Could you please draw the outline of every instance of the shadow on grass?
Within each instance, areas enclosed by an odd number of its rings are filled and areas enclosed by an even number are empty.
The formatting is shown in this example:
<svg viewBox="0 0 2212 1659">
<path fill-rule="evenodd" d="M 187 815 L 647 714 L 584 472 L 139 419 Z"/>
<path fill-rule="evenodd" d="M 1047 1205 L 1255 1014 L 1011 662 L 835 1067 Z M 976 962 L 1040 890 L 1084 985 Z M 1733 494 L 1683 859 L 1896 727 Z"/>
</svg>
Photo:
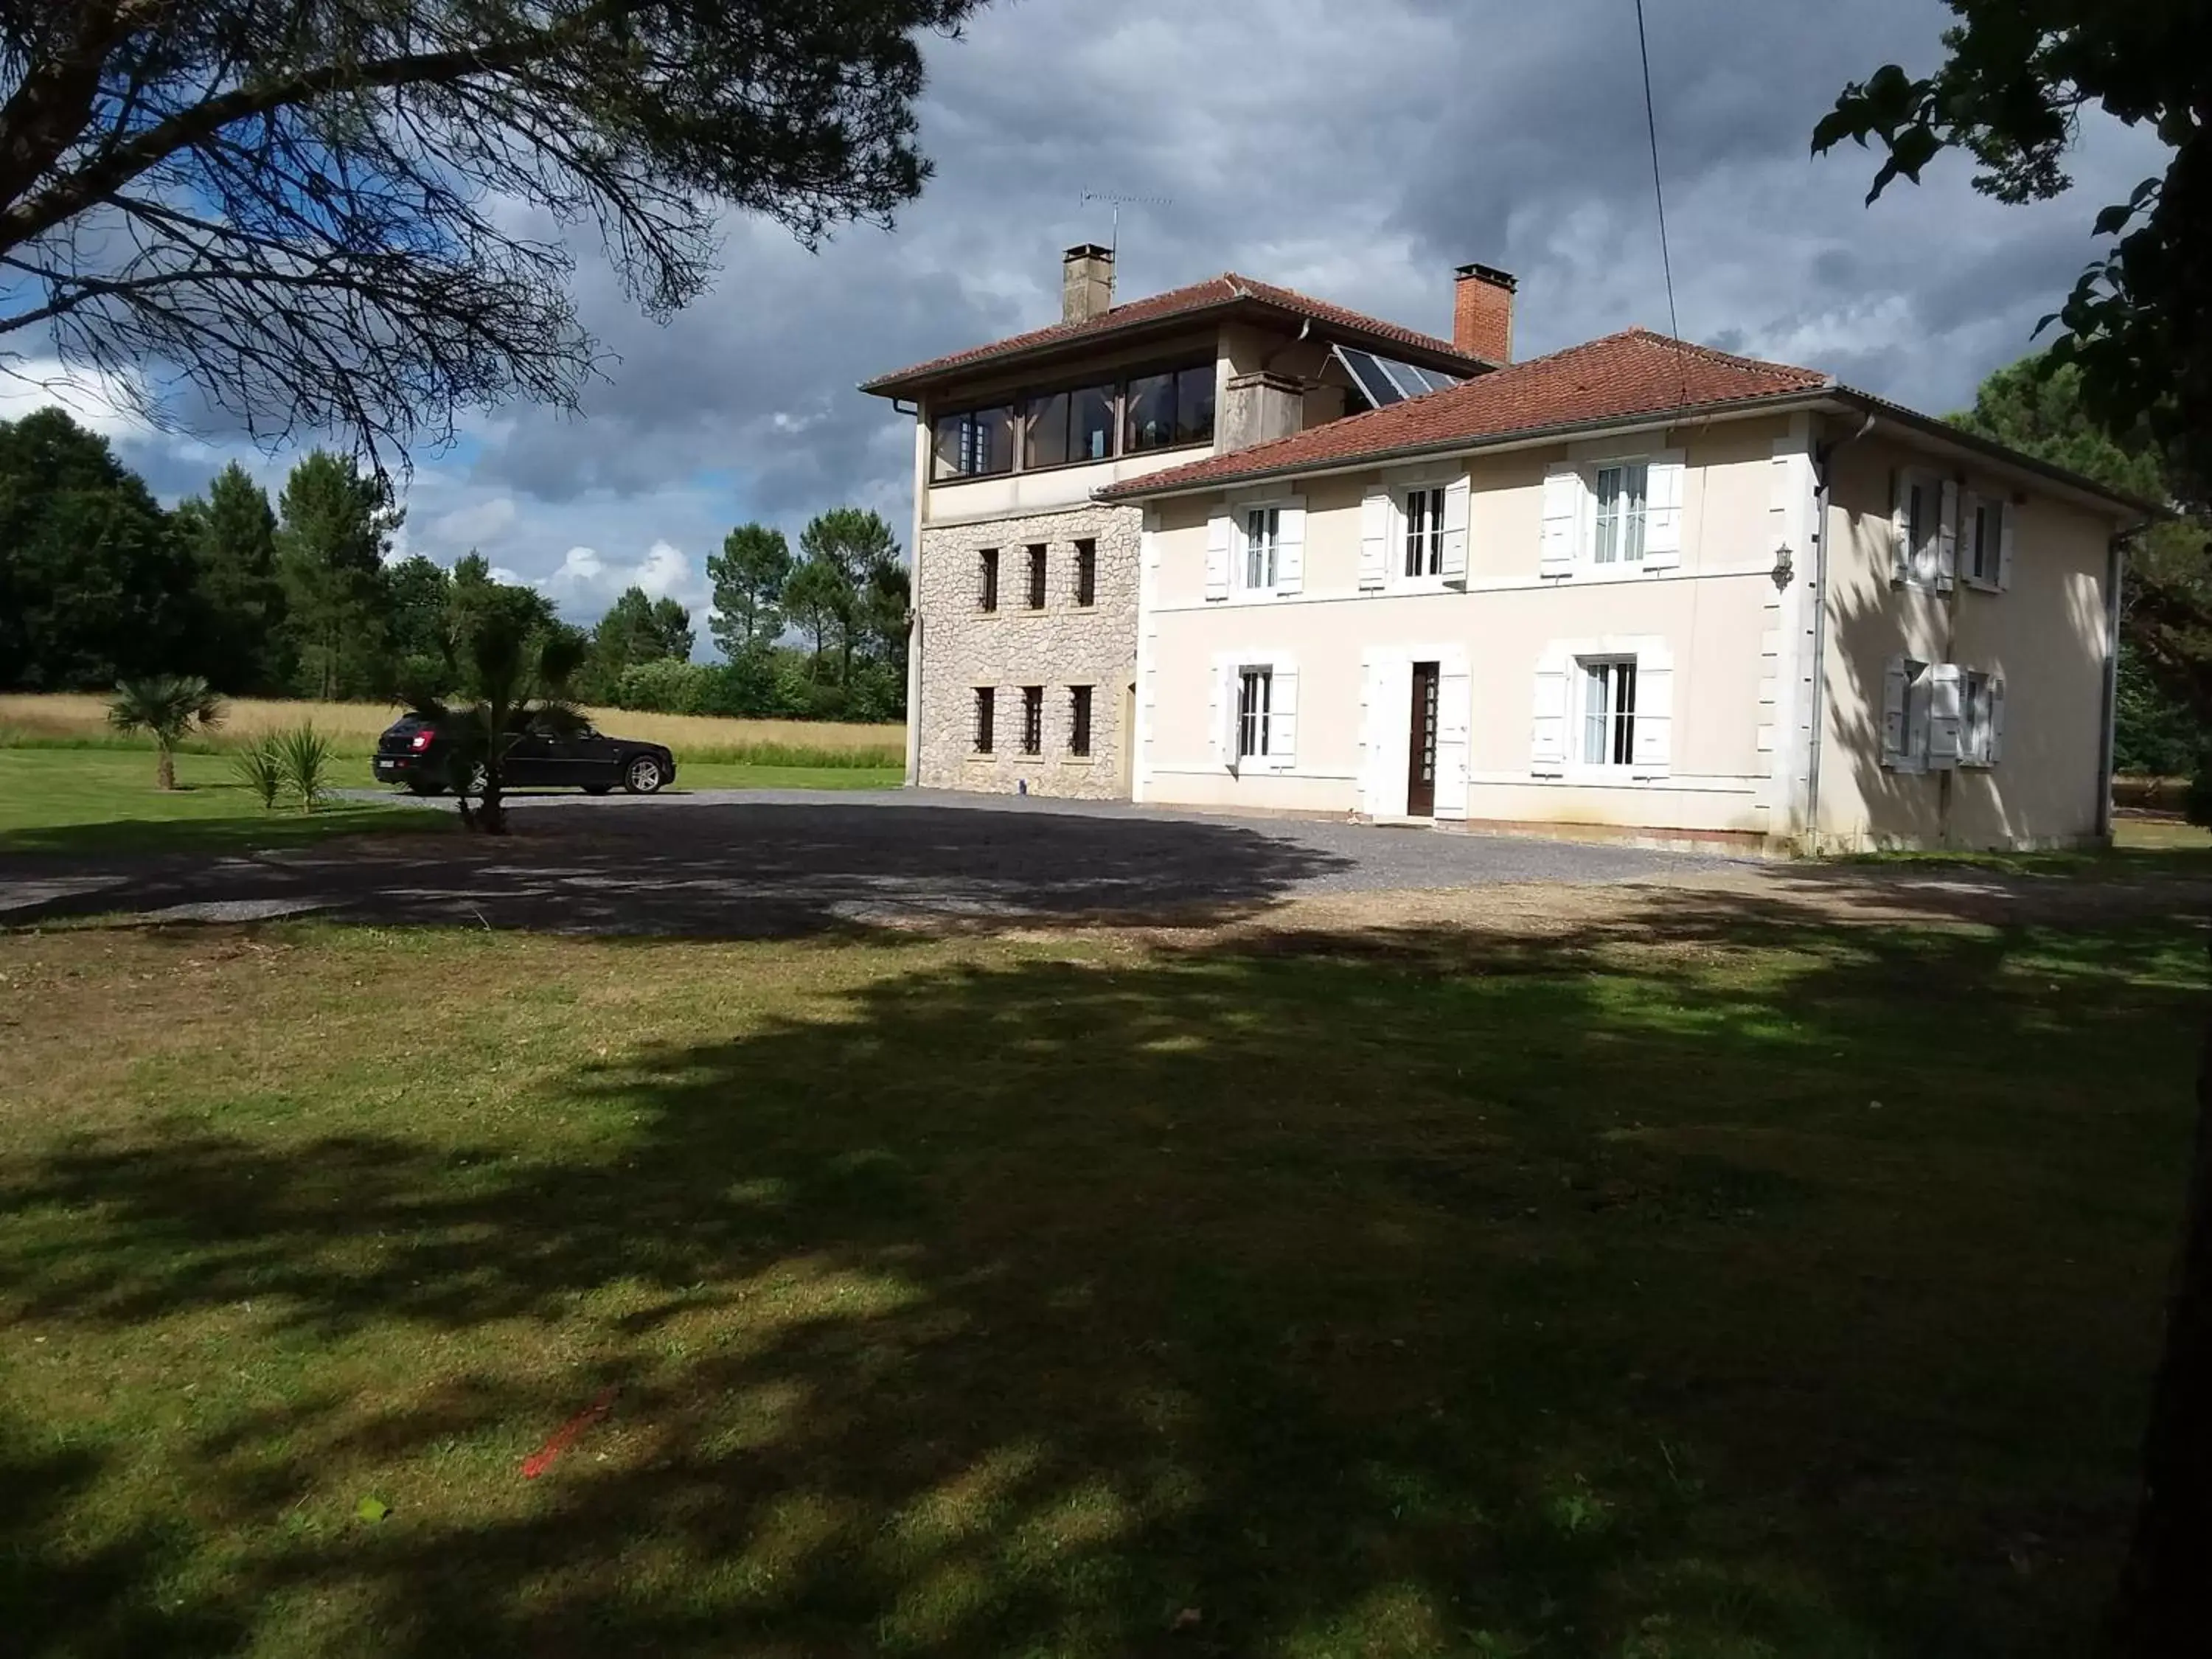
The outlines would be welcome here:
<svg viewBox="0 0 2212 1659">
<path fill-rule="evenodd" d="M 586 805 L 516 812 L 513 836 L 456 838 L 432 847 L 395 842 L 367 857 L 304 854 L 279 862 L 154 870 L 79 891 L 55 891 L 9 912 L 15 924 L 80 916 L 159 914 L 180 904 L 283 903 L 297 911 L 327 910 L 386 925 L 436 927 L 459 924 L 573 933 L 711 939 L 785 938 L 910 924 L 998 926 L 1019 918 L 1103 921 L 1138 915 L 1206 923 L 1241 917 L 1273 903 L 1304 879 L 1343 868 L 1348 860 L 1247 824 L 919 806 L 669 804 L 645 806 Z M 453 814 L 417 809 L 372 809 L 448 825 Z"/>
<path fill-rule="evenodd" d="M 2194 970 L 2172 930 L 2094 936 L 1786 928 L 1731 897 L 1655 896 L 1642 921 L 1534 940 L 1420 930 L 1150 953 L 958 960 L 870 982 L 823 1018 L 609 1058 L 531 1104 L 610 1125 L 588 1154 L 448 1145 L 385 1127 L 280 1148 L 212 1131 L 100 1141 L 0 1162 L 0 1295 L 25 1316 L 106 1334 L 256 1306 L 292 1355 L 388 1350 L 381 1385 L 364 1390 L 311 1364 L 179 1438 L 157 1483 L 179 1517 L 67 1524 L 77 1497 L 126 1446 L 8 1456 L 11 1626 L 25 1655 L 228 1652 L 250 1632 L 283 1650 L 434 1654 L 1470 1654 L 2055 1656 L 2080 1650 L 2121 1538 L 2185 1123 Z M 604 1387 L 621 1393 L 591 1452 L 526 1487 L 514 1461 Z M 281 1524 L 333 1480 L 382 1480 L 398 1506 L 383 1526 Z"/>
<path fill-rule="evenodd" d="M 313 813 L 258 811 L 223 817 L 118 819 L 0 830 L 0 855 L 50 856 L 179 854 L 225 854 L 310 845 L 337 837 L 368 834 L 440 834 L 459 829 L 453 815 L 395 806 L 341 804 L 325 806 Z"/>
</svg>

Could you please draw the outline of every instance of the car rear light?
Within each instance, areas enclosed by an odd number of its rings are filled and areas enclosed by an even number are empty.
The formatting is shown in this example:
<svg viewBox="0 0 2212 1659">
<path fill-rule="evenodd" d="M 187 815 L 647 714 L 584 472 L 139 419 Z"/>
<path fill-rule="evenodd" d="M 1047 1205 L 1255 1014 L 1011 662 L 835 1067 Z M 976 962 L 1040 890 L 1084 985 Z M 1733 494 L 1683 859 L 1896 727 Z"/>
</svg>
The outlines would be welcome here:
<svg viewBox="0 0 2212 1659">
<path fill-rule="evenodd" d="M 428 749 L 434 738 L 434 734 L 429 729 L 416 732 L 410 739 L 410 747 L 412 750 L 419 751 Z"/>
</svg>

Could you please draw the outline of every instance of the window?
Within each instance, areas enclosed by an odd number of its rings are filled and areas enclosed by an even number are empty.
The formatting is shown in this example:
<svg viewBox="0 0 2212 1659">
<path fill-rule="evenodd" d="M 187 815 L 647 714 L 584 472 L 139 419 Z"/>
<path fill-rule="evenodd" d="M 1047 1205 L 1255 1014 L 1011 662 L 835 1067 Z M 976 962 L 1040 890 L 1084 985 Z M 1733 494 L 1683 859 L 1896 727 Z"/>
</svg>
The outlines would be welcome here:
<svg viewBox="0 0 2212 1659">
<path fill-rule="evenodd" d="M 1960 761 L 1966 765 L 1985 766 L 1994 763 L 1996 757 L 1996 691 L 1992 677 L 1984 672 L 1967 670 L 1962 672 Z"/>
<path fill-rule="evenodd" d="M 1418 578 L 1440 575 L 1443 570 L 1444 489 L 1437 487 L 1411 489 L 1404 498 L 1405 542 L 1403 571 L 1407 578 Z"/>
<path fill-rule="evenodd" d="M 1023 724 L 1020 751 L 1028 757 L 1041 754 L 1043 721 L 1043 689 L 1041 685 L 1023 687 Z"/>
<path fill-rule="evenodd" d="M 1599 466 L 1595 476 L 1595 517 L 1592 557 L 1595 563 L 1641 562 L 1644 556 L 1649 473 L 1648 463 L 1624 462 Z"/>
<path fill-rule="evenodd" d="M 987 613 L 994 612 L 998 610 L 999 550 L 994 548 L 979 550 L 978 595 L 979 610 Z"/>
<path fill-rule="evenodd" d="M 1127 453 L 1212 441 L 1215 411 L 1214 367 L 1211 363 L 1132 379 L 1127 385 L 1124 449 Z"/>
<path fill-rule="evenodd" d="M 1248 510 L 1244 522 L 1244 555 L 1242 568 L 1243 587 L 1251 591 L 1270 591 L 1275 586 L 1278 577 L 1280 524 L 1280 510 L 1275 507 L 1256 507 Z"/>
<path fill-rule="evenodd" d="M 1085 538 L 1075 542 L 1075 605 L 1085 609 L 1093 606 L 1096 601 L 1097 550 L 1095 539 Z"/>
<path fill-rule="evenodd" d="M 1092 687 L 1087 684 L 1070 687 L 1068 754 L 1076 757 L 1088 757 L 1091 753 Z"/>
<path fill-rule="evenodd" d="M 1024 467 L 1038 468 L 1109 459 L 1113 455 L 1117 387 L 1110 384 L 1040 395 L 1027 399 L 1024 407 Z"/>
<path fill-rule="evenodd" d="M 1886 674 L 1882 750 L 1882 764 L 1895 770 L 1917 772 L 1926 769 L 1929 754 L 1935 680 L 1929 662 L 1905 657 L 1891 659 Z"/>
<path fill-rule="evenodd" d="M 1034 544 L 1027 546 L 1028 574 L 1026 599 L 1028 610 L 1040 611 L 1045 608 L 1047 597 L 1048 558 L 1048 544 Z"/>
<path fill-rule="evenodd" d="M 1273 671 L 1267 668 L 1247 668 L 1239 672 L 1237 752 L 1238 760 L 1265 757 L 1268 752 L 1268 732 L 1273 697 Z"/>
<path fill-rule="evenodd" d="M 1898 486 L 1896 528 L 1899 539 L 1895 580 L 1933 589 L 1948 586 L 1949 573 L 1945 568 L 1943 511 L 1946 489 L 1942 481 L 1930 474 L 1908 472 L 1900 477 Z"/>
<path fill-rule="evenodd" d="M 1628 766 L 1633 762 L 1638 665 L 1632 658 L 1583 662 L 1583 731 L 1582 761 L 1589 766 Z"/>
<path fill-rule="evenodd" d="M 939 416 L 934 425 L 933 475 L 938 480 L 984 476 L 1011 471 L 1013 465 L 1013 408 L 1009 404 Z"/>
<path fill-rule="evenodd" d="M 1461 383 L 1458 378 L 1434 369 L 1425 369 L 1339 344 L 1332 354 L 1353 385 L 1356 399 L 1347 410 L 1348 414 L 1380 407 Z"/>
<path fill-rule="evenodd" d="M 974 743 L 975 753 L 989 756 L 994 750 L 995 689 L 991 687 L 979 687 L 975 689 L 975 721 Z"/>
<path fill-rule="evenodd" d="M 1969 496 L 1965 524 L 1966 578 L 1974 584 L 1993 589 L 1998 587 L 2002 579 L 2001 549 L 2004 507 L 2002 502 Z"/>
</svg>

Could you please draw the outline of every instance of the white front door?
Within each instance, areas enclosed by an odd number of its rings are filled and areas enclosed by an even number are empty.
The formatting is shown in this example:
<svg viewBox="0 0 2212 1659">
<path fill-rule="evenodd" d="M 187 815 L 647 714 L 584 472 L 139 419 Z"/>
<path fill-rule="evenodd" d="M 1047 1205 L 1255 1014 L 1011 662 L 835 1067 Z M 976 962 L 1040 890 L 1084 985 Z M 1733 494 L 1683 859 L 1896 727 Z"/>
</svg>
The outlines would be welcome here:
<svg viewBox="0 0 2212 1659">
<path fill-rule="evenodd" d="M 1395 653 L 1384 658 L 1369 658 L 1364 664 L 1362 727 L 1361 811 L 1377 818 L 1402 817 L 1407 811 L 1413 666 L 1410 656 Z"/>
</svg>

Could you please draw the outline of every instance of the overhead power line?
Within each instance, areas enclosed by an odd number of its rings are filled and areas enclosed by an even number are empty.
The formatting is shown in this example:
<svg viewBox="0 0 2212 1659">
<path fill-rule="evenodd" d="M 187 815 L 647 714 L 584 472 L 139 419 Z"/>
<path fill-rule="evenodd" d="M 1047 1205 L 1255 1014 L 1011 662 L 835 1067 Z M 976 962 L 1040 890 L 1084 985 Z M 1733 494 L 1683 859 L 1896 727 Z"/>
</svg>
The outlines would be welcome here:
<svg viewBox="0 0 2212 1659">
<path fill-rule="evenodd" d="M 1682 362 L 1681 340 L 1672 272 L 1659 153 L 1656 137 L 1656 118 L 1644 0 L 1634 0 L 1654 185 L 1662 269 L 1668 307 L 1669 331 L 1682 371 L 1681 404 L 1689 403 L 1686 362 Z"/>
</svg>

